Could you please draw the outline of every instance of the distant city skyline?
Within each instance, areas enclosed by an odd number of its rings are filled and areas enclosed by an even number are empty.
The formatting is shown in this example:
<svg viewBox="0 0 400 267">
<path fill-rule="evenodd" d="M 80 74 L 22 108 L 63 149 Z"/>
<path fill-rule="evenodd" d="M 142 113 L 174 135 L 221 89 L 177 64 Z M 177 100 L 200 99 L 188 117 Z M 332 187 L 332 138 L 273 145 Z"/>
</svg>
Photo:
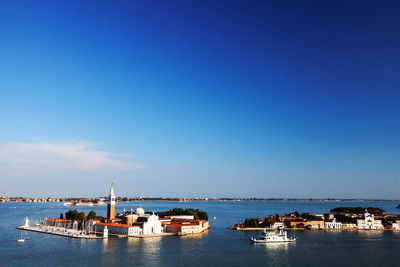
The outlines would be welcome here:
<svg viewBox="0 0 400 267">
<path fill-rule="evenodd" d="M 113 181 L 117 196 L 192 197 L 328 198 L 398 199 L 400 183 L 400 58 L 399 3 L 394 1 L 331 1 L 285 2 L 257 1 L 129 1 L 114 3 L 103 1 L 3 1 L 0 5 L 0 136 L 0 195 L 35 197 L 43 196 L 87 197 L 106 196 Z"/>
</svg>

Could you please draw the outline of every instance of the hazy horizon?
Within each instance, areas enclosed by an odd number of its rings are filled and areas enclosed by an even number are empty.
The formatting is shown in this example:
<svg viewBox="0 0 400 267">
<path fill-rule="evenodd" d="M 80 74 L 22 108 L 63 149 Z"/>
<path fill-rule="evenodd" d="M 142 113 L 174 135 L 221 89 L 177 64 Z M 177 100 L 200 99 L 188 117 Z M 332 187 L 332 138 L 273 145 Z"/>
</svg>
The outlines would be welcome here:
<svg viewBox="0 0 400 267">
<path fill-rule="evenodd" d="M 400 30 L 399 2 L 309 1 L 122 1 L 117 3 L 104 1 L 21 1 L 0 2 L 0 135 L 0 196 L 92 196 L 107 195 L 112 181 L 119 196 L 190 197 L 328 198 L 397 199 L 400 185 Z"/>
</svg>

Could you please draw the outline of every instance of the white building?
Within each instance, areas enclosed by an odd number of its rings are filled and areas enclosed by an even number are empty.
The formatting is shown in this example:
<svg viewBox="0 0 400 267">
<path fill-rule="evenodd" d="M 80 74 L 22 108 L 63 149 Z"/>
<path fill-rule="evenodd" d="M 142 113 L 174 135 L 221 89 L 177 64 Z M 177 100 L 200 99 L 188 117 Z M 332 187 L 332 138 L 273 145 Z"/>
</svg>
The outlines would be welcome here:
<svg viewBox="0 0 400 267">
<path fill-rule="evenodd" d="M 271 224 L 271 228 L 272 228 L 276 229 L 280 227 L 280 228 L 284 228 L 285 227 L 284 222 L 275 222 Z"/>
<path fill-rule="evenodd" d="M 163 232 L 161 221 L 160 221 L 158 216 L 154 214 L 151 215 L 147 214 L 142 215 L 144 216 L 139 216 L 138 221 L 143 221 L 143 233 L 144 235 L 159 234 Z"/>
<path fill-rule="evenodd" d="M 108 231 L 109 234 L 120 235 L 133 236 L 142 234 L 142 230 L 139 226 L 135 226 L 123 224 L 111 223 L 103 223 L 99 222 L 95 224 L 95 232 L 102 233 L 103 233 L 105 227 L 107 227 Z"/>
<path fill-rule="evenodd" d="M 358 219 L 357 222 L 357 228 L 360 229 L 383 229 L 383 226 L 381 220 L 376 220 L 374 219 L 374 215 L 367 212 L 369 211 L 365 210 L 365 212 L 363 215 L 363 219 Z"/>
<path fill-rule="evenodd" d="M 397 222 L 393 222 L 392 225 L 392 229 L 395 230 L 400 230 L 400 224 L 399 226 L 400 221 L 395 221 Z"/>
<path fill-rule="evenodd" d="M 328 229 L 340 229 L 342 228 L 342 224 L 341 222 L 337 222 L 335 217 L 332 221 L 325 222 L 325 228 Z"/>
</svg>

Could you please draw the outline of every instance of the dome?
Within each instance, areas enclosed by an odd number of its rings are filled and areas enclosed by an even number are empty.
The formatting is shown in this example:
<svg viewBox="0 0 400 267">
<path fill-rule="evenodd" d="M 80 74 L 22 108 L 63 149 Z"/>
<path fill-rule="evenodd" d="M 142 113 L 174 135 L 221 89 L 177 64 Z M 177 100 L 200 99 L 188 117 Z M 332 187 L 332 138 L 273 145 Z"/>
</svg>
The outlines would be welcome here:
<svg viewBox="0 0 400 267">
<path fill-rule="evenodd" d="M 136 214 L 139 215 L 144 215 L 144 209 L 140 207 L 142 206 L 139 204 L 139 206 L 136 210 Z"/>
</svg>

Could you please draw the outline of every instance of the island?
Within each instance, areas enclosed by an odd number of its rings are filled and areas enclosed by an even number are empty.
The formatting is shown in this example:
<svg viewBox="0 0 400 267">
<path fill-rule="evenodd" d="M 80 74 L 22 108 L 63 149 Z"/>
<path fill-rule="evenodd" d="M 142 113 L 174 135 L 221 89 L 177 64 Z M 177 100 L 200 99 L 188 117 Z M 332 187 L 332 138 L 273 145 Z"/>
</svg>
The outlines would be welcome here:
<svg viewBox="0 0 400 267">
<path fill-rule="evenodd" d="M 173 235 L 189 235 L 200 234 L 206 231 L 210 228 L 208 220 L 208 216 L 207 212 L 196 209 L 184 209 L 176 208 L 166 211 L 156 212 L 145 212 L 140 203 L 134 212 L 132 207 L 129 212 L 123 209 L 121 213 L 116 213 L 116 198 L 113 185 L 111 185 L 110 193 L 108 198 L 107 213 L 107 217 L 98 216 L 93 210 L 86 214 L 77 210 L 70 210 L 65 213 L 65 217 L 62 213 L 59 218 L 47 218 L 40 223 L 30 225 L 28 218 L 25 218 L 23 225 L 16 228 L 26 230 L 77 238 L 106 238 L 110 235 L 121 237 L 151 237 Z"/>
<path fill-rule="evenodd" d="M 269 229 L 271 230 L 279 228 L 293 230 L 311 230 L 315 229 L 322 230 L 393 230 L 397 231 L 400 230 L 400 215 L 396 214 L 386 214 L 386 211 L 377 207 L 339 207 L 333 209 L 328 213 L 321 214 L 307 213 L 300 213 L 296 211 L 282 215 L 277 214 L 268 216 L 264 218 L 245 218 L 243 222 L 234 225 L 229 228 L 233 230 L 254 230 Z"/>
</svg>

